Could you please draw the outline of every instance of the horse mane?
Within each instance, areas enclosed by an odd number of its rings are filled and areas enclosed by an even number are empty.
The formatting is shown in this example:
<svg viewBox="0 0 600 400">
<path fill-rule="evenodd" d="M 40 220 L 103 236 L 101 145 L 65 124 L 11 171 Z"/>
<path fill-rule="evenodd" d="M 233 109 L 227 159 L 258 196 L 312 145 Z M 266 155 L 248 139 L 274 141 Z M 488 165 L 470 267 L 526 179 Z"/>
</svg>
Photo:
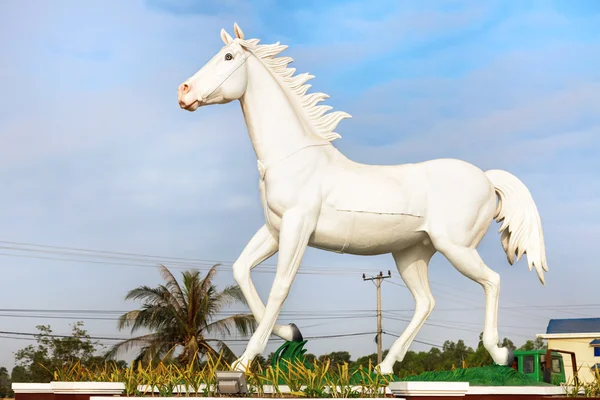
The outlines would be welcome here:
<svg viewBox="0 0 600 400">
<path fill-rule="evenodd" d="M 273 74 L 277 77 L 284 83 L 297 100 L 304 112 L 306 119 L 310 121 L 316 135 L 331 142 L 336 139 L 342 137 L 337 133 L 334 130 L 342 119 L 351 117 L 348 113 L 341 111 L 337 111 L 325 114 L 334 107 L 326 105 L 316 105 L 320 103 L 331 96 L 324 93 L 313 93 L 307 94 L 308 89 L 313 85 L 305 84 L 308 80 L 315 78 L 308 73 L 294 75 L 296 68 L 288 68 L 288 64 L 294 61 L 292 58 L 287 56 L 279 57 L 274 57 L 289 47 L 286 45 L 280 45 L 280 43 L 259 45 L 259 39 L 249 39 L 247 40 L 238 38 L 239 43 L 245 48 L 253 54 L 267 66 Z"/>
</svg>

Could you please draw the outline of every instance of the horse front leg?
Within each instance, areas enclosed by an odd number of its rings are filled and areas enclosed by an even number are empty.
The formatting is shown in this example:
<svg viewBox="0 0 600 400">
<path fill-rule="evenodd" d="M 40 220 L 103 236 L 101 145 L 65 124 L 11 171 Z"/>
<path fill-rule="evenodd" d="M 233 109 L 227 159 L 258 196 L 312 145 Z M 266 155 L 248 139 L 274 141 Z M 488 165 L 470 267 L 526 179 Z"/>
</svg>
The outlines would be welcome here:
<svg viewBox="0 0 600 400">
<path fill-rule="evenodd" d="M 243 355 L 234 363 L 233 368 L 245 372 L 254 358 L 258 355 L 263 353 L 285 300 L 288 295 L 306 249 L 309 239 L 315 228 L 317 216 L 303 210 L 293 209 L 284 213 L 281 223 L 279 239 L 279 254 L 276 275 L 269 296 L 262 319 L 251 338 Z"/>
<path fill-rule="evenodd" d="M 278 241 L 271 233 L 265 224 L 256 233 L 248 243 L 238 258 L 233 265 L 233 272 L 234 278 L 240 288 L 255 319 L 259 323 L 262 321 L 265 307 L 252 281 L 250 274 L 252 269 L 275 254 L 278 250 Z M 272 333 L 287 341 L 302 341 L 302 335 L 295 324 L 283 325 L 275 325 Z"/>
</svg>

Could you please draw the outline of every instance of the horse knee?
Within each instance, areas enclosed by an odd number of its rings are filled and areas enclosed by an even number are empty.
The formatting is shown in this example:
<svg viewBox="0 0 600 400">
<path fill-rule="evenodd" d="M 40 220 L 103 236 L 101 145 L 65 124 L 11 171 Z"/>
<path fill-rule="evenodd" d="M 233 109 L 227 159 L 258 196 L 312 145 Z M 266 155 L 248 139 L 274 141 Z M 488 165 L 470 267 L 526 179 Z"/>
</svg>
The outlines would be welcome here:
<svg viewBox="0 0 600 400">
<path fill-rule="evenodd" d="M 483 344 L 485 348 L 489 351 L 498 347 L 499 343 L 499 339 L 498 335 L 493 333 L 491 334 L 487 334 L 484 332 L 482 339 Z"/>
<path fill-rule="evenodd" d="M 428 307 L 428 316 L 432 313 L 435 307 L 435 299 L 430 294 L 429 298 Z"/>
<path fill-rule="evenodd" d="M 498 291 L 500 287 L 500 275 L 496 272 L 492 270 L 488 270 L 485 276 L 481 281 L 481 285 L 483 286 L 485 291 L 487 292 L 491 290 Z"/>
<path fill-rule="evenodd" d="M 233 274 L 234 278 L 238 285 L 241 285 L 243 281 L 244 283 L 249 277 L 250 269 L 245 265 L 244 264 L 239 262 L 235 262 L 233 265 L 232 270 L 233 268 Z"/>
<path fill-rule="evenodd" d="M 415 306 L 415 314 L 421 315 L 425 318 L 428 318 L 432 312 L 435 306 L 435 299 L 431 296 L 424 296 L 421 298 L 417 299 Z"/>
</svg>

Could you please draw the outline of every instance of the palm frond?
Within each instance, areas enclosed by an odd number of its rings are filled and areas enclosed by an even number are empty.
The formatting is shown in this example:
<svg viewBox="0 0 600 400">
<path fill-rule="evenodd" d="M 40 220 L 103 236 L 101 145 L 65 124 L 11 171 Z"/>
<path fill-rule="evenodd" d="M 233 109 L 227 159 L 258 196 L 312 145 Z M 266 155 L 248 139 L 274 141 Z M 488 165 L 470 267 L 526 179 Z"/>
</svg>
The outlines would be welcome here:
<svg viewBox="0 0 600 400">
<path fill-rule="evenodd" d="M 109 349 L 105 355 L 106 358 L 114 358 L 119 351 L 126 351 L 130 350 L 134 346 L 141 346 L 148 347 L 154 341 L 158 339 L 159 335 L 155 333 L 145 335 L 128 339 L 127 339 L 114 345 Z"/>
<path fill-rule="evenodd" d="M 160 264 L 159 269 L 161 276 L 166 283 L 166 287 L 171 295 L 171 297 L 174 301 L 174 305 L 180 310 L 185 307 L 185 301 L 182 289 L 178 282 L 169 269 L 164 266 L 165 265 Z"/>
<path fill-rule="evenodd" d="M 119 319 L 118 324 L 119 329 L 130 327 L 131 333 L 143 328 L 156 331 L 185 332 L 186 323 L 181 318 L 177 311 L 170 306 L 155 306 L 146 304 L 140 310 L 134 310 L 122 315 Z"/>
<path fill-rule="evenodd" d="M 156 304 L 161 302 L 164 297 L 164 286 L 160 286 L 153 288 L 143 285 L 129 291 L 126 296 L 124 300 L 139 300 L 147 302 L 151 304 Z"/>
<path fill-rule="evenodd" d="M 234 330 L 241 333 L 244 337 L 254 332 L 257 326 L 257 322 L 253 315 L 249 314 L 238 314 L 226 318 L 215 321 L 206 326 L 206 332 L 210 334 L 217 333 L 223 335 L 231 335 Z"/>
<path fill-rule="evenodd" d="M 207 292 L 209 288 L 214 287 L 212 283 L 213 279 L 217 272 L 217 268 L 222 264 L 214 264 L 208 272 L 202 281 L 200 287 L 200 292 L 203 294 Z"/>
<path fill-rule="evenodd" d="M 222 291 L 217 295 L 217 302 L 222 306 L 227 306 L 236 303 L 241 303 L 247 305 L 246 299 L 241 289 L 237 284 L 228 286 Z"/>
<path fill-rule="evenodd" d="M 233 361 L 237 359 L 236 355 L 231 349 L 224 341 L 216 339 L 208 339 L 207 342 L 216 342 L 219 352 L 223 355 L 223 359 L 227 362 L 229 363 L 233 363 Z"/>
</svg>

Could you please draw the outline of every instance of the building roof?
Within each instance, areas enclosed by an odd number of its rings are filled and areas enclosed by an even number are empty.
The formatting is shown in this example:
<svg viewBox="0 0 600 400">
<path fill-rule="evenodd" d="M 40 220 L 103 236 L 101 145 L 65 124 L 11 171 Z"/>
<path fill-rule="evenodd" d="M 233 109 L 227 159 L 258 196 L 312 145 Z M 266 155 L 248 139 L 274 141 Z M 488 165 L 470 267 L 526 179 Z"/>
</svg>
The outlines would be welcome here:
<svg viewBox="0 0 600 400">
<path fill-rule="evenodd" d="M 596 346 L 600 346 L 600 339 L 595 339 L 590 342 L 590 345 L 596 347 Z"/>
<path fill-rule="evenodd" d="M 600 332 L 600 318 L 582 318 L 580 319 L 551 319 L 548 324 L 546 334 L 561 334 L 592 333 L 596 333 Z"/>
</svg>

